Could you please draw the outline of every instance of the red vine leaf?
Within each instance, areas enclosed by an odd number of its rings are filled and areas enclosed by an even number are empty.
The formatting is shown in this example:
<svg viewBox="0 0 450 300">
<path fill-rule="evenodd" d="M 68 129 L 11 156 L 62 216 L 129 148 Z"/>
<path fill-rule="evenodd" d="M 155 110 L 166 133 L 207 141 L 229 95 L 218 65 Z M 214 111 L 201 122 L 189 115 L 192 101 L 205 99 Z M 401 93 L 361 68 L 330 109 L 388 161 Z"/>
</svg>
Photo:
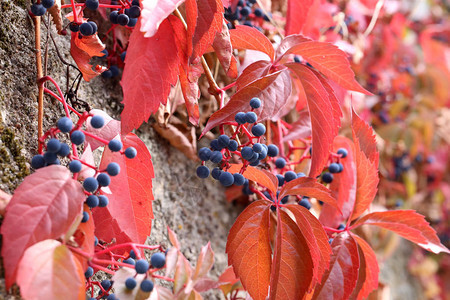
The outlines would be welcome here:
<svg viewBox="0 0 450 300">
<path fill-rule="evenodd" d="M 88 221 L 83 223 L 80 223 L 77 230 L 74 235 L 75 240 L 77 241 L 80 247 L 83 251 L 88 253 L 90 254 L 94 254 L 95 235 L 94 234 L 95 229 L 94 220 L 92 215 L 92 211 L 86 207 L 85 207 L 84 211 L 88 212 L 89 217 Z"/>
<path fill-rule="evenodd" d="M 309 9 L 314 1 L 312 0 L 288 0 L 287 3 L 288 3 L 286 17 L 285 35 L 288 36 L 294 34 L 300 33 L 302 28 L 306 21 Z"/>
<path fill-rule="evenodd" d="M 241 74 L 237 79 L 236 82 L 237 90 L 239 90 L 258 79 L 269 74 L 270 68 L 272 65 L 271 63 L 267 61 L 261 60 L 262 61 L 257 61 L 251 64 L 244 69 Z"/>
<path fill-rule="evenodd" d="M 71 43 L 70 52 L 72 57 L 83 75 L 83 79 L 86 81 L 89 81 L 100 74 L 107 69 L 98 65 L 96 66 L 95 70 L 91 69 L 94 67 L 90 64 L 90 59 L 94 56 L 104 56 L 104 53 L 101 52 L 105 47 L 96 34 L 92 36 L 79 38 L 78 33 L 72 32 L 71 39 Z"/>
<path fill-rule="evenodd" d="M 434 253 L 439 253 L 441 252 L 450 253 L 449 249 L 442 245 L 434 230 L 425 219 L 425 217 L 412 210 L 397 210 L 393 211 L 375 212 L 366 215 L 355 222 L 352 226 L 353 228 L 364 224 L 371 225 L 375 225 L 392 231 L 409 240 L 423 248 Z"/>
<path fill-rule="evenodd" d="M 313 299 L 328 299 L 341 300 L 348 299 L 352 293 L 357 283 L 358 277 L 359 262 L 358 247 L 356 241 L 347 233 L 345 232 L 338 235 L 333 241 L 331 246 L 333 251 L 329 271 L 325 273 L 322 279 L 322 283 L 315 288 Z"/>
<path fill-rule="evenodd" d="M 282 188 L 278 197 L 280 199 L 288 195 L 298 195 L 310 197 L 315 198 L 336 208 L 339 209 L 337 205 L 336 199 L 332 196 L 331 191 L 321 184 L 316 181 L 315 179 L 306 177 L 301 177 L 286 183 Z"/>
<path fill-rule="evenodd" d="M 249 205 L 238 217 L 230 230 L 228 237 L 226 248 L 229 264 L 232 265 L 235 273 L 240 279 L 245 289 L 254 300 L 265 300 L 268 294 L 271 268 L 271 251 L 269 231 L 269 217 L 270 210 L 268 201 L 256 201 Z"/>
<path fill-rule="evenodd" d="M 307 111 L 304 111 L 300 113 L 297 121 L 291 124 L 292 128 L 289 128 L 289 132 L 284 136 L 283 137 L 283 142 L 300 139 L 304 139 L 312 135 L 311 128 L 311 122 L 309 114 Z"/>
<path fill-rule="evenodd" d="M 340 120 L 336 116 L 333 110 L 333 106 L 331 103 L 332 98 L 322 84 L 319 78 L 310 70 L 307 67 L 297 63 L 286 64 L 296 75 L 300 80 L 307 97 L 308 110 L 310 111 L 312 134 L 312 152 L 311 167 L 309 176 L 313 178 L 319 175 L 322 171 L 324 166 L 328 160 L 333 141 L 337 134 L 340 124 Z"/>
<path fill-rule="evenodd" d="M 278 181 L 277 177 L 270 172 L 250 166 L 247 166 L 245 170 L 242 174 L 244 177 L 261 185 L 265 187 L 270 190 L 275 195 L 277 190 L 278 185 Z M 228 170 L 231 174 L 239 173 L 243 165 L 244 164 L 232 164 Z"/>
<path fill-rule="evenodd" d="M 88 118 L 86 124 L 86 131 L 106 140 L 111 140 L 120 134 L 120 128 L 121 126 L 120 121 L 116 120 L 111 117 L 105 112 L 101 110 L 97 109 L 93 109 L 88 112 L 94 115 L 99 115 L 103 117 L 105 122 L 104 126 L 98 129 L 92 127 L 90 122 L 91 118 Z M 89 136 L 86 136 L 86 141 L 91 147 L 92 151 L 104 145 L 103 143 Z"/>
<path fill-rule="evenodd" d="M 137 151 L 137 155 L 134 159 L 129 159 L 117 152 L 111 152 L 108 148 L 104 151 L 99 169 L 105 169 L 110 162 L 115 162 L 119 164 L 120 168 L 120 174 L 111 177 L 110 189 L 112 194 L 105 194 L 109 199 L 109 203 L 106 208 L 94 210 L 95 231 L 97 238 L 107 241 L 111 241 L 114 237 L 118 243 L 129 242 L 144 243 L 151 230 L 151 223 L 153 218 L 152 203 L 153 199 L 152 186 L 152 178 L 154 178 L 154 172 L 150 154 L 145 144 L 134 133 L 130 133 L 122 138 L 123 148 L 134 147 Z"/>
<path fill-rule="evenodd" d="M 360 260 L 360 274 L 358 281 L 357 287 L 354 292 L 355 298 L 359 300 L 362 299 L 366 299 L 372 291 L 378 288 L 378 283 L 379 269 L 377 260 L 376 255 L 370 246 L 365 240 L 360 237 L 356 235 L 352 234 L 352 236 L 356 241 L 358 243 Z"/>
<path fill-rule="evenodd" d="M 68 169 L 62 166 L 52 165 L 38 170 L 34 173 L 26 177 L 16 190 L 9 204 L 6 209 L 6 213 L 1 228 L 3 239 L 2 256 L 9 258 L 4 261 L 6 285 L 8 289 L 15 281 L 18 262 L 27 248 L 36 243 L 48 239 L 57 239 L 64 235 L 70 228 L 72 224 L 81 213 L 85 197 L 81 184 L 73 178 Z"/>
<path fill-rule="evenodd" d="M 178 53 L 171 24 L 168 20 L 164 20 L 161 24 L 156 34 L 150 38 L 145 38 L 143 34 L 138 30 L 134 30 L 130 37 L 121 84 L 123 89 L 124 99 L 123 98 L 124 109 L 121 115 L 122 134 L 125 134 L 138 127 L 143 123 L 147 121 L 151 114 L 157 111 L 161 103 L 166 104 L 168 96 L 170 92 L 170 86 L 176 84 L 179 66 L 179 60 Z M 137 28 L 140 26 L 140 21 L 138 21 Z"/>
<path fill-rule="evenodd" d="M 352 107 L 352 127 L 353 139 L 358 142 L 360 150 L 364 152 L 367 158 L 378 168 L 379 158 L 379 154 L 377 150 L 376 140 L 374 132 L 372 127 L 366 122 L 361 119 L 356 113 Z"/>
<path fill-rule="evenodd" d="M 212 114 L 207 124 L 202 132 L 202 135 L 219 124 L 225 122 L 230 121 L 234 122 L 234 116 L 241 111 L 247 111 L 249 107 L 249 100 L 254 97 L 259 97 L 262 103 L 261 107 L 255 111 L 258 117 L 258 123 L 267 119 L 276 120 L 281 117 L 280 114 L 283 108 L 286 104 L 288 98 L 291 92 L 291 82 L 289 74 L 286 70 L 281 70 L 263 77 L 254 81 L 235 93 L 228 103 L 221 109 Z"/>
<path fill-rule="evenodd" d="M 233 48 L 237 49 L 241 49 L 256 50 L 265 53 L 270 57 L 271 61 L 275 60 L 274 59 L 274 49 L 271 43 L 267 37 L 258 30 L 252 27 L 243 25 L 236 25 L 236 29 L 230 30 L 230 37 Z"/>
<path fill-rule="evenodd" d="M 355 80 L 353 71 L 352 70 L 346 54 L 336 46 L 329 43 L 312 41 L 313 40 L 304 41 L 304 37 L 300 35 L 301 42 L 290 47 L 282 56 L 276 59 L 284 61 L 287 54 L 294 54 L 299 55 L 327 77 L 346 89 L 355 91 L 370 95 L 372 94 L 361 87 L 359 83 Z"/>
<path fill-rule="evenodd" d="M 183 0 L 167 0 L 158 2 L 146 1 L 142 1 L 141 20 L 141 27 L 136 26 L 136 28 L 140 28 L 140 31 L 145 33 L 143 37 L 151 37 L 156 34 L 161 23 L 180 5 L 185 1 Z"/>
<path fill-rule="evenodd" d="M 47 9 L 49 13 L 52 17 L 52 20 L 55 25 L 57 31 L 60 35 L 62 34 L 63 26 L 63 22 L 61 12 L 61 0 L 55 0 L 54 3 L 54 4 L 51 8 Z"/>
<path fill-rule="evenodd" d="M 228 77 L 234 78 L 238 77 L 237 64 L 236 60 L 233 54 L 233 50 L 230 38 L 230 34 L 227 25 L 223 22 L 222 31 L 217 33 L 215 37 L 214 41 L 212 45 L 220 63 L 225 71 Z"/>
<path fill-rule="evenodd" d="M 312 259 L 312 255 L 309 255 L 309 244 L 299 227 L 299 225 L 292 220 L 287 213 L 282 210 L 278 210 L 277 234 L 273 259 L 273 265 L 270 283 L 270 299 L 300 299 L 305 295 L 309 288 L 313 279 L 313 275 L 314 263 Z"/>
<path fill-rule="evenodd" d="M 72 254 L 68 247 L 53 239 L 48 239 L 35 244 L 27 249 L 18 267 L 17 278 L 17 282 L 20 287 L 21 296 L 25 299 L 35 300 L 44 299 L 85 299 L 85 281 L 83 268 L 78 261 Z"/>
</svg>

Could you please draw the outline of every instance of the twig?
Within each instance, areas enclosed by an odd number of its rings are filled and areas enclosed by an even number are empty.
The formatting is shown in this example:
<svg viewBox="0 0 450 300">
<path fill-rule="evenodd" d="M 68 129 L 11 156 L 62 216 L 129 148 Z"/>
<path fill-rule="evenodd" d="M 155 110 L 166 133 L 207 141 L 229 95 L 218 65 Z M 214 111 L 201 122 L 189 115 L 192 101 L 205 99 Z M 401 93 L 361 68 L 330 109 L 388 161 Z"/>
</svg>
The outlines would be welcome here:
<svg viewBox="0 0 450 300">
<path fill-rule="evenodd" d="M 43 105 L 44 89 L 44 85 L 39 83 L 40 80 L 43 76 L 42 61 L 41 52 L 40 39 L 41 31 L 40 33 L 41 16 L 34 16 L 33 18 L 35 29 L 35 44 L 36 66 L 37 71 L 38 93 L 38 140 L 42 136 L 43 132 Z M 38 150 L 40 154 L 42 149 L 42 144 L 38 142 Z"/>
<path fill-rule="evenodd" d="M 379 0 L 376 5 L 375 8 L 374 13 L 370 22 L 368 26 L 363 35 L 366 37 L 371 33 L 374 28 L 378 18 L 380 11 L 384 4 L 384 0 Z"/>
</svg>

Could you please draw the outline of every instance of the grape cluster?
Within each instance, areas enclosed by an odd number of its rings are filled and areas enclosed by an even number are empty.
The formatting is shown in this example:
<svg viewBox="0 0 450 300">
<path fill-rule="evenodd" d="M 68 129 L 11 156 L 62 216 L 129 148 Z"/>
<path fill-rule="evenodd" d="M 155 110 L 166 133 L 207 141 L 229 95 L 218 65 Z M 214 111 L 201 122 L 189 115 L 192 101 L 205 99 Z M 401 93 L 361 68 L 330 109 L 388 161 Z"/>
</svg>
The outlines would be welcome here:
<svg viewBox="0 0 450 300">
<path fill-rule="evenodd" d="M 41 0 L 39 4 L 37 3 L 32 4 L 31 9 L 32 14 L 36 16 L 43 16 L 47 11 L 47 9 L 50 9 L 54 4 L 54 0 Z"/>
<path fill-rule="evenodd" d="M 262 26 L 263 21 L 269 21 L 269 16 L 265 14 L 263 10 L 259 7 L 257 7 L 256 0 L 239 0 L 236 9 L 233 11 L 231 7 L 226 8 L 224 16 L 230 23 L 226 24 L 230 29 L 234 28 L 233 22 L 242 24 L 247 26 L 254 27 L 262 32 L 261 24 Z"/>
</svg>

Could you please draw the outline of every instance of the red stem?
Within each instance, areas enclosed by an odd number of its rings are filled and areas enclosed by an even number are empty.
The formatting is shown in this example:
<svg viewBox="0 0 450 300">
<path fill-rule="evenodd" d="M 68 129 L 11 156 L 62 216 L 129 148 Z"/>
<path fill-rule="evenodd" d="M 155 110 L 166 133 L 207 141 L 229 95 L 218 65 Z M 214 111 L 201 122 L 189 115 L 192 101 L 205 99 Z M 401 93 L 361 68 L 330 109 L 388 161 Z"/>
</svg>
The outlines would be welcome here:
<svg viewBox="0 0 450 300">
<path fill-rule="evenodd" d="M 50 90 L 46 88 L 44 88 L 44 92 L 45 92 L 52 96 L 62 103 L 64 103 L 64 101 L 58 96 L 53 92 Z M 79 117 L 81 116 L 81 113 L 80 113 L 72 107 L 71 106 L 67 104 L 68 108 Z"/>
</svg>

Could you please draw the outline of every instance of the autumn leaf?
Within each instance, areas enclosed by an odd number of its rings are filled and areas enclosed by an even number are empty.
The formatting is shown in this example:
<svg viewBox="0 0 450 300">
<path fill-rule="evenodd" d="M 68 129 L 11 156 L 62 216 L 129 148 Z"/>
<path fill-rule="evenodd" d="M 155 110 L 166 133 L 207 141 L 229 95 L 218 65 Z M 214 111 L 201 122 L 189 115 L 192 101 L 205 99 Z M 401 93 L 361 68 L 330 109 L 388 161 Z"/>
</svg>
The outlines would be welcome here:
<svg viewBox="0 0 450 300">
<path fill-rule="evenodd" d="M 358 279 L 359 259 L 357 243 L 355 241 L 348 233 L 344 232 L 335 237 L 331 245 L 333 252 L 331 257 L 330 268 L 325 274 L 322 279 L 322 283 L 316 287 L 312 299 L 328 299 L 341 300 L 348 299 L 355 287 Z"/>
<path fill-rule="evenodd" d="M 101 52 L 105 47 L 101 41 L 99 40 L 97 35 L 79 37 L 78 33 L 72 32 L 71 39 L 71 43 L 70 52 L 72 57 L 83 75 L 83 80 L 89 81 L 93 78 L 101 74 L 107 68 L 97 65 L 93 71 L 93 67 L 90 63 L 90 59 L 94 56 L 104 56 L 104 53 Z"/>
<path fill-rule="evenodd" d="M 8 289 L 14 283 L 19 260 L 27 248 L 38 242 L 48 239 L 57 239 L 63 236 L 69 229 L 76 218 L 80 215 L 85 197 L 81 184 L 72 178 L 72 175 L 66 167 L 53 165 L 38 170 L 34 173 L 26 177 L 16 190 L 6 210 L 5 218 L 2 223 L 1 232 L 3 239 L 2 256 L 9 258 L 4 261 L 6 285 Z"/>
<path fill-rule="evenodd" d="M 195 127 L 187 128 L 182 131 L 175 126 L 171 124 L 167 124 L 167 127 L 163 127 L 157 124 L 154 124 L 153 127 L 158 134 L 162 137 L 166 139 L 170 144 L 179 150 L 183 152 L 184 155 L 194 161 L 198 161 L 197 150 L 195 136 Z"/>
<path fill-rule="evenodd" d="M 379 154 L 377 148 L 376 140 L 373 128 L 366 122 L 361 119 L 356 113 L 352 107 L 352 129 L 353 139 L 356 143 L 357 140 L 360 150 L 364 152 L 366 156 L 370 161 L 371 163 L 375 164 L 376 168 L 378 168 Z"/>
<path fill-rule="evenodd" d="M 85 279 L 84 272 L 81 265 L 78 261 L 72 254 L 68 247 L 53 239 L 47 239 L 33 245 L 26 250 L 19 264 L 17 274 L 17 282 L 20 287 L 21 296 L 25 299 L 35 300 L 46 299 L 61 299 L 76 300 L 85 298 Z"/>
<path fill-rule="evenodd" d="M 278 181 L 277 177 L 270 172 L 250 166 L 247 166 L 245 170 L 242 174 L 245 178 L 255 182 L 271 191 L 275 196 L 277 189 L 278 185 Z M 228 170 L 231 174 L 239 173 L 243 165 L 244 164 L 231 164 Z"/>
<path fill-rule="evenodd" d="M 273 47 L 271 43 L 266 36 L 256 29 L 252 27 L 243 25 L 236 25 L 236 29 L 230 30 L 230 38 L 234 49 L 241 49 L 256 50 L 265 53 L 270 57 L 271 61 L 273 61 L 275 52 Z"/>
<path fill-rule="evenodd" d="M 202 133 L 202 135 L 219 124 L 229 121 L 234 121 L 235 114 L 242 111 L 248 111 L 249 107 L 249 101 L 254 97 L 260 98 L 262 103 L 261 107 L 254 111 L 258 117 L 258 123 L 267 119 L 276 120 L 280 118 L 280 114 L 291 92 L 291 81 L 287 70 L 280 70 L 254 81 L 235 93 L 227 104 L 221 109 L 212 114 Z"/>
<path fill-rule="evenodd" d="M 434 253 L 439 253 L 441 252 L 450 253 L 449 249 L 442 245 L 434 230 L 425 219 L 425 217 L 412 210 L 397 210 L 393 211 L 375 212 L 366 215 L 355 222 L 352 226 L 353 229 L 361 225 L 375 225 L 392 231 L 409 240 L 423 248 Z"/>
<path fill-rule="evenodd" d="M 283 142 L 285 142 L 300 139 L 304 139 L 312 135 L 311 128 L 311 120 L 308 111 L 304 111 L 300 113 L 297 121 L 289 125 L 291 125 L 287 134 L 283 136 Z"/>
<path fill-rule="evenodd" d="M 236 82 L 237 90 L 241 90 L 244 87 L 264 76 L 268 75 L 272 64 L 267 61 L 262 60 L 254 62 L 245 68 L 237 79 Z"/>
<path fill-rule="evenodd" d="M 313 0 L 288 0 L 287 3 L 286 22 L 285 31 L 285 35 L 288 36 L 292 34 L 296 34 L 300 33 L 303 26 L 307 18 L 306 19 L 309 9 L 313 2 Z"/>
<path fill-rule="evenodd" d="M 146 38 L 154 36 L 157 32 L 160 25 L 178 6 L 182 4 L 186 0 L 166 0 L 158 2 L 150 1 L 142 1 L 141 20 L 141 24 L 139 28 L 141 32 L 145 33 L 144 36 Z"/>
<path fill-rule="evenodd" d="M 112 194 L 106 194 L 109 200 L 109 204 L 104 208 L 94 210 L 95 231 L 97 238 L 107 241 L 111 241 L 114 237 L 118 243 L 128 242 L 143 243 L 150 234 L 151 224 L 153 218 L 152 203 L 153 199 L 152 186 L 152 180 L 154 177 L 154 172 L 150 154 L 145 144 L 134 133 L 130 133 L 122 138 L 123 148 L 134 147 L 137 151 L 137 156 L 131 160 L 118 152 L 114 152 L 105 148 L 100 165 L 100 170 L 105 169 L 110 162 L 116 162 L 120 167 L 120 174 L 111 177 L 110 189 Z"/>
<path fill-rule="evenodd" d="M 360 261 L 360 275 L 358 279 L 357 287 L 353 293 L 356 299 L 366 299 L 372 291 L 378 288 L 378 281 L 379 269 L 377 260 L 376 255 L 370 246 L 365 240 L 360 237 L 356 235 L 352 234 L 352 236 L 358 244 Z M 361 272 L 363 272 L 363 276 L 361 276 Z"/>
<path fill-rule="evenodd" d="M 245 289 L 254 300 L 265 300 L 268 294 L 271 268 L 271 249 L 269 241 L 269 216 L 270 210 L 268 201 L 256 201 L 249 205 L 238 217 L 230 230 L 227 241 L 226 249 L 229 264 L 233 266 L 234 271 L 239 277 Z"/>
<path fill-rule="evenodd" d="M 58 34 L 62 34 L 63 26 L 63 24 L 61 12 L 61 0 L 55 0 L 54 3 L 54 5 L 50 8 L 48 10 L 49 14 L 52 16 L 52 20 L 55 25 Z"/>
<path fill-rule="evenodd" d="M 156 34 L 150 38 L 145 38 L 143 33 L 135 29 L 130 37 L 121 84 L 123 89 L 124 99 L 123 98 L 124 109 L 121 115 L 122 134 L 126 134 L 132 130 L 139 127 L 142 123 L 147 121 L 151 114 L 157 111 L 161 103 L 165 104 L 170 91 L 170 86 L 176 84 L 178 75 L 179 63 L 178 53 L 171 24 L 168 20 L 164 20 L 161 24 Z M 140 25 L 139 20 L 137 25 L 138 29 Z"/>
<path fill-rule="evenodd" d="M 237 64 L 236 60 L 233 54 L 233 50 L 230 38 L 230 34 L 227 25 L 223 22 L 222 31 L 217 33 L 213 42 L 212 46 L 219 61 L 222 66 L 228 77 L 234 78 L 238 77 Z"/>
<path fill-rule="evenodd" d="M 137 297 L 139 290 L 140 285 L 145 278 L 146 280 L 146 274 L 137 274 L 134 268 L 123 267 L 117 270 L 111 279 L 114 283 L 114 295 L 119 299 L 127 300 L 127 299 L 131 300 L 140 299 L 146 299 L 148 298 L 141 298 Z M 125 284 L 126 280 L 132 276 L 136 281 L 136 288 L 132 289 L 128 289 Z"/>
<path fill-rule="evenodd" d="M 109 116 L 106 112 L 98 109 L 93 109 L 89 111 L 90 114 L 102 116 L 104 120 L 104 125 L 100 128 L 97 129 L 92 127 L 91 122 L 90 124 L 91 117 L 88 118 L 86 122 L 86 131 L 108 141 L 113 139 L 120 134 L 120 128 L 121 126 L 120 121 L 118 121 Z M 91 147 L 92 151 L 104 145 L 103 143 L 89 136 L 86 136 L 86 141 Z"/>
</svg>

